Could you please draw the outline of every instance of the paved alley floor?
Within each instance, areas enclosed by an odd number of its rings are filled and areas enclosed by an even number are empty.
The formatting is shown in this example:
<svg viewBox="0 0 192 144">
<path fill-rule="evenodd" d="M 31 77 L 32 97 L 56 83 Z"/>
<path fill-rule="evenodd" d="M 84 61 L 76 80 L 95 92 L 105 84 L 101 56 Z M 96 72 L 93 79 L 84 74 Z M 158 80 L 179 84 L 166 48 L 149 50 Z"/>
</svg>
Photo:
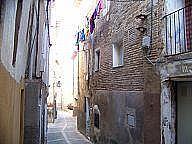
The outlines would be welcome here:
<svg viewBox="0 0 192 144">
<path fill-rule="evenodd" d="M 76 121 L 76 117 L 74 117 L 72 116 L 72 112 L 64 112 L 58 111 L 58 116 L 54 123 L 49 123 L 48 128 L 48 144 L 91 144 L 81 133 L 77 131 Z"/>
</svg>

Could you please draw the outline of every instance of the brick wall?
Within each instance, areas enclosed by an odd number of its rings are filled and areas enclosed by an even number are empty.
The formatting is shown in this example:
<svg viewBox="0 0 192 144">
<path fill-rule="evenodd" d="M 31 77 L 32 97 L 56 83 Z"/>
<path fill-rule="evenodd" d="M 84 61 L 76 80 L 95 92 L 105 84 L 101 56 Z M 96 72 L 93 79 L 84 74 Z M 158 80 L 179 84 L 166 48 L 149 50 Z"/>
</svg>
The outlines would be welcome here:
<svg viewBox="0 0 192 144">
<path fill-rule="evenodd" d="M 91 97 L 91 106 L 98 105 L 101 113 L 101 127 L 99 131 L 95 131 L 93 123 L 93 114 L 92 116 L 91 135 L 91 139 L 97 143 L 107 144 L 108 143 L 123 144 L 127 143 L 134 144 L 139 144 L 143 143 L 148 144 L 156 144 L 160 143 L 160 83 L 159 76 L 155 68 L 145 57 L 146 55 L 141 46 L 142 38 L 145 34 L 151 36 L 151 30 L 150 1 L 142 2 L 137 2 L 111 2 L 111 7 L 109 12 L 105 17 L 101 17 L 96 20 L 96 27 L 94 33 L 94 42 L 93 46 L 90 50 L 93 60 L 90 59 L 89 64 L 91 68 L 92 74 L 90 78 L 89 92 Z M 153 15 L 154 20 L 153 21 L 152 34 L 153 38 L 149 58 L 154 64 L 158 55 L 161 51 L 161 40 L 159 36 L 161 33 L 160 25 L 161 26 L 160 20 L 162 8 L 161 1 L 154 4 Z M 124 62 L 123 66 L 117 67 L 113 67 L 113 51 L 112 44 L 118 42 L 122 42 L 124 50 Z M 138 25 L 138 20 L 135 18 L 142 10 L 148 15 L 145 21 L 143 22 L 147 29 L 144 33 L 139 32 L 136 28 Z M 100 48 L 100 67 L 99 71 L 94 72 L 94 50 Z M 135 111 L 134 116 L 136 120 L 136 125 L 133 129 L 128 126 L 126 116 L 131 111 Z M 83 88 L 83 80 L 81 77 L 80 81 L 82 90 Z M 79 97 L 82 97 L 81 92 Z M 83 103 L 82 99 L 80 103 Z M 107 20 L 108 15 L 109 19 Z"/>
<path fill-rule="evenodd" d="M 98 89 L 121 90 L 136 90 L 141 91 L 143 88 L 143 78 L 142 74 L 143 72 L 142 67 L 143 63 L 142 58 L 142 49 L 138 47 L 140 47 L 140 36 L 139 38 L 140 33 L 133 27 L 134 23 L 129 23 L 129 21 L 135 21 L 134 15 L 129 18 L 127 14 L 123 14 L 125 10 L 130 9 L 127 5 L 123 10 L 118 12 L 118 6 L 114 5 L 111 12 L 109 21 L 105 21 L 99 25 L 96 31 L 95 38 L 95 43 L 93 49 L 100 48 L 101 58 L 101 63 L 100 70 L 94 73 L 93 82 L 94 86 Z M 124 66 L 116 68 L 113 68 L 112 63 L 112 43 L 116 42 L 116 39 L 121 39 L 118 41 L 123 41 L 124 53 Z M 129 42 L 129 34 L 131 28 L 133 32 L 133 37 L 135 37 L 134 41 Z M 138 5 L 133 4 L 134 9 L 137 9 Z M 135 76 L 135 79 L 131 78 Z"/>
<path fill-rule="evenodd" d="M 85 122 L 85 111 L 84 106 L 85 108 L 85 101 L 84 101 L 86 94 L 87 96 L 87 91 L 86 89 L 87 87 L 85 78 L 86 74 L 85 67 L 86 69 L 85 62 L 85 55 L 84 51 L 81 51 L 79 54 L 79 64 L 80 66 L 79 73 L 80 71 L 79 76 L 80 81 L 79 88 L 80 92 L 79 92 L 81 96 L 78 98 L 77 105 L 77 110 L 78 108 L 77 115 L 77 127 L 79 131 L 85 135 L 86 131 L 84 130 L 86 129 Z"/>
</svg>

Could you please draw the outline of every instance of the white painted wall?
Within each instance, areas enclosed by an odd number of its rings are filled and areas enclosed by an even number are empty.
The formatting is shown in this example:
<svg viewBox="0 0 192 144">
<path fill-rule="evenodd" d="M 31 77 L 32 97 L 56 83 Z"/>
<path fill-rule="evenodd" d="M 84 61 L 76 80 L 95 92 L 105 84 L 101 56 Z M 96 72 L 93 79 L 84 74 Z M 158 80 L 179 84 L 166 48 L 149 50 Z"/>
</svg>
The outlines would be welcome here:
<svg viewBox="0 0 192 144">
<path fill-rule="evenodd" d="M 27 55 L 28 47 L 27 49 L 26 39 L 27 27 L 29 12 L 31 1 L 32 0 L 24 0 L 23 3 L 23 7 L 22 11 L 20 28 L 18 38 L 18 43 L 16 64 L 14 68 L 12 65 L 12 60 L 14 44 L 14 40 L 15 22 L 16 14 L 17 0 L 6 0 L 6 8 L 4 23 L 3 36 L 2 43 L 1 56 L 1 60 L 7 71 L 9 71 L 13 78 L 18 82 L 19 82 L 24 75 L 26 66 Z"/>
<path fill-rule="evenodd" d="M 175 11 L 183 7 L 184 5 L 184 0 L 165 0 L 165 8 L 167 13 L 170 13 Z"/>
<path fill-rule="evenodd" d="M 42 44 L 42 49 L 43 47 L 41 54 L 41 64 L 40 71 L 43 71 L 42 79 L 44 83 L 48 86 L 49 84 L 49 42 L 48 35 L 48 31 L 47 27 L 45 27 L 44 40 L 44 42 Z"/>
<path fill-rule="evenodd" d="M 4 23 L 4 27 L 2 37 L 3 35 L 1 53 L 1 61 L 7 70 L 18 83 L 24 75 L 25 73 L 26 65 L 28 54 L 28 45 L 27 32 L 29 15 L 30 5 L 32 4 L 32 0 L 23 0 L 22 13 L 21 18 L 21 22 L 18 37 L 18 43 L 16 59 L 16 64 L 14 68 L 12 65 L 12 60 L 14 45 L 15 20 L 16 16 L 17 2 L 18 0 L 15 1 L 11 0 L 6 0 L 6 8 Z M 48 73 L 49 65 L 48 61 L 49 55 L 49 46 L 48 33 L 47 26 L 45 26 L 46 14 L 45 8 L 46 4 L 42 4 L 41 7 L 40 20 L 40 24 L 41 26 L 39 32 L 39 46 L 38 53 L 37 70 L 36 72 L 37 76 L 40 76 L 40 71 L 44 72 L 43 76 L 43 80 L 48 86 Z M 36 45 L 34 44 L 32 52 L 32 54 L 30 62 L 30 66 L 29 77 L 32 78 L 32 73 L 34 73 L 35 65 L 35 61 Z M 31 42 L 32 41 L 35 34 L 36 28 L 36 14 L 34 13 L 33 23 L 32 38 Z M 36 6 L 37 8 L 37 4 L 36 2 Z"/>
</svg>

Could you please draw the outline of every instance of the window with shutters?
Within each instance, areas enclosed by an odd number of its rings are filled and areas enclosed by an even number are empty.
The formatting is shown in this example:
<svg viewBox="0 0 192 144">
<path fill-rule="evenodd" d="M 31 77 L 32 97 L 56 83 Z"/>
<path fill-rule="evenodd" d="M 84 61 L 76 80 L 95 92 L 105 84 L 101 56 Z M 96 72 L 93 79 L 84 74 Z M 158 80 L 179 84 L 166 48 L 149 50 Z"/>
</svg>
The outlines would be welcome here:
<svg viewBox="0 0 192 144">
<path fill-rule="evenodd" d="M 16 61 L 17 50 L 18 44 L 18 38 L 20 26 L 21 17 L 22 11 L 22 6 L 23 0 L 18 0 L 17 5 L 16 15 L 15 24 L 14 40 L 14 45 L 13 54 L 12 63 L 13 67 L 15 67 Z"/>
</svg>

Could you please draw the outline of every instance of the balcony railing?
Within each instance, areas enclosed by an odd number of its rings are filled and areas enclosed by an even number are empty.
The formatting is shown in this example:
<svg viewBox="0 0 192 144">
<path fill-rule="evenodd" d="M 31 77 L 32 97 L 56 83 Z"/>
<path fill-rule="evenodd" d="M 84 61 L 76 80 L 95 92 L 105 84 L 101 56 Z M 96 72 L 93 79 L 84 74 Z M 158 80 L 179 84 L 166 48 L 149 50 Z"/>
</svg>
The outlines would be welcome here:
<svg viewBox="0 0 192 144">
<path fill-rule="evenodd" d="M 189 52 L 192 51 L 192 5 L 187 5 L 189 6 L 184 7 L 173 12 L 163 17 L 163 19 L 165 26 L 165 39 L 166 51 L 166 55 L 172 55 Z"/>
</svg>

